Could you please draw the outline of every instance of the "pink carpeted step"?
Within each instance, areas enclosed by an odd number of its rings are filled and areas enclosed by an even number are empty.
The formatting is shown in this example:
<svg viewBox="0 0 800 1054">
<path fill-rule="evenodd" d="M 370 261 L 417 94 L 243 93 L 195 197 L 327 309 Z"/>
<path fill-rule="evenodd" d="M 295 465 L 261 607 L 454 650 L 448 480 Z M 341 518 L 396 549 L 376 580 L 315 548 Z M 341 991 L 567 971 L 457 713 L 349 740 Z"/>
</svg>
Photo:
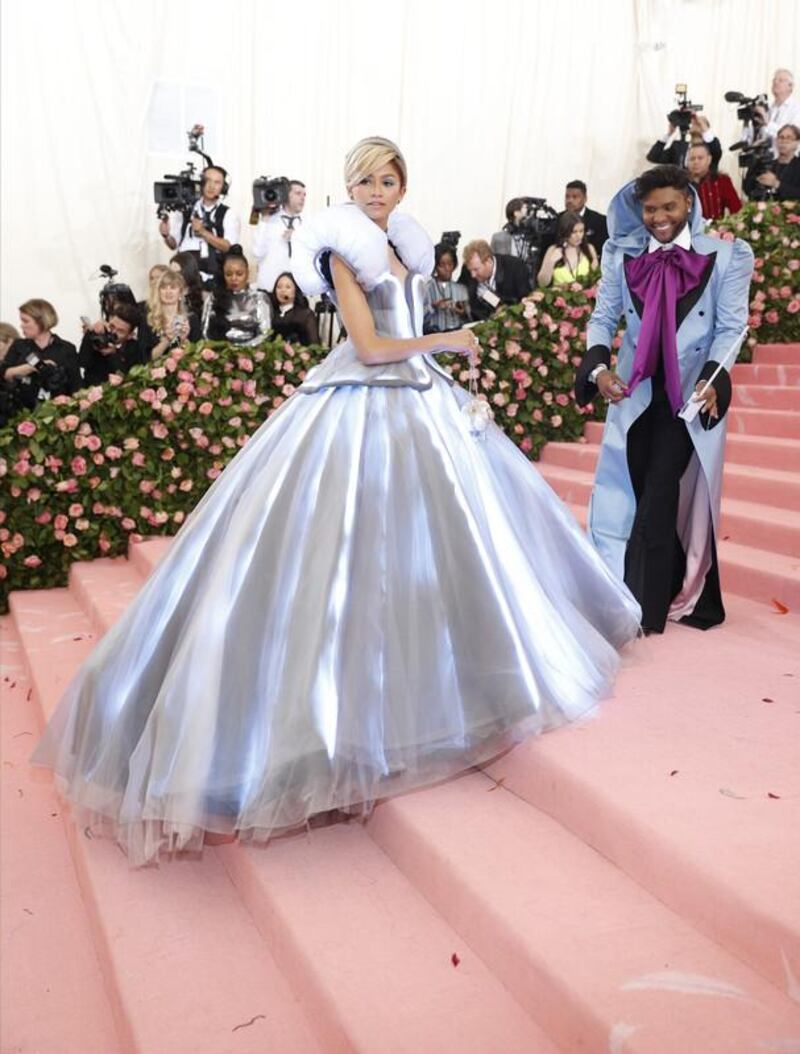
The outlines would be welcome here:
<svg viewBox="0 0 800 1054">
<path fill-rule="evenodd" d="M 7 1053 L 40 1051 L 44 1054 L 79 1051 L 83 1054 L 121 1054 L 113 1016 L 62 824 L 62 805 L 49 780 L 42 780 L 29 764 L 29 756 L 39 734 L 39 723 L 23 660 L 22 649 L 9 615 L 0 619 L 0 647 L 3 659 L 0 686 L 0 724 L 2 728 L 2 766 L 0 770 L 0 801 L 3 851 L 0 860 L 0 957 L 2 961 L 2 983 L 0 987 L 0 1049 Z"/>
<path fill-rule="evenodd" d="M 321 1049 L 304 1014 L 260 938 L 213 850 L 204 853 L 202 859 L 180 859 L 160 868 L 132 870 L 115 845 L 68 819 L 66 825 L 74 860 L 115 1012 L 117 1028 L 126 1050 L 150 1054 L 166 1050 L 190 1050 L 195 1054 L 219 1054 L 221 1050 L 262 1051 L 267 1049 L 315 1052 Z M 14 624 L 22 642 L 38 705 L 45 716 L 50 714 L 93 637 L 87 615 L 67 590 L 16 592 L 10 600 Z"/>
<path fill-rule="evenodd" d="M 777 364 L 800 365 L 800 344 L 761 344 L 756 347 L 753 359 L 756 364 Z"/>
<path fill-rule="evenodd" d="M 800 517 L 795 509 L 784 508 L 723 497 L 720 538 L 725 539 L 788 555 L 798 555 L 800 548 Z M 593 473 L 569 467 L 541 462 L 538 468 L 547 482 L 567 505 L 584 507 L 588 505 L 594 478 Z M 734 482 L 730 484 L 726 475 L 725 490 L 734 489 L 758 492 L 762 483 L 756 470 L 732 465 L 726 468 Z M 775 493 L 774 501 L 787 501 L 786 493 L 769 491 L 764 482 L 766 493 Z M 763 480 L 767 479 L 769 473 L 763 473 Z M 777 473 L 781 478 L 785 473 Z"/>
<path fill-rule="evenodd" d="M 756 385 L 778 385 L 784 387 L 800 387 L 800 359 L 796 364 L 763 364 L 759 363 L 739 364 L 732 369 L 732 378 L 735 390 L 739 384 Z"/>
<path fill-rule="evenodd" d="M 561 825 L 512 793 L 478 773 L 417 793 L 385 802 L 376 810 L 366 829 L 564 1051 L 624 1051 L 628 1054 L 662 1054 L 689 1051 L 717 1054 L 763 1049 L 800 1030 L 800 1008 L 751 969 L 695 929 Z M 544 738 L 558 742 L 559 734 Z"/>
<path fill-rule="evenodd" d="M 734 384 L 732 408 L 759 408 L 769 410 L 780 410 L 800 412 L 800 387 L 783 385 L 749 384 Z"/>
<path fill-rule="evenodd" d="M 800 473 L 739 464 L 731 462 L 724 466 L 723 483 L 723 498 L 729 497 L 742 501 L 759 503 L 765 506 L 764 515 L 768 519 L 770 507 L 786 509 L 800 510 Z"/>
<path fill-rule="evenodd" d="M 431 1051 L 555 1054 L 557 1049 L 462 938 L 437 913 L 368 836 L 360 822 L 350 822 L 275 841 L 265 848 L 226 847 L 218 852 L 268 946 L 272 948 L 296 991 L 301 992 L 325 1039 L 325 1049 L 402 1054 Z"/>
<path fill-rule="evenodd" d="M 444 1028 L 457 1049 L 481 1054 L 497 1041 L 504 1050 L 550 1054 L 556 1049 L 475 957 L 466 971 L 457 975 L 450 957 L 460 946 L 459 941 L 364 834 L 357 825 L 353 829 L 313 830 L 307 835 L 274 841 L 267 849 L 234 846 L 218 850 L 269 947 L 274 949 L 280 966 L 311 1012 L 325 1049 L 404 1051 L 422 1049 Z M 112 601 L 123 587 L 132 569 L 123 561 L 96 561 L 70 580 L 81 582 L 80 598 L 85 610 L 101 614 L 96 633 L 101 637 L 118 617 Z M 139 567 L 153 565 L 168 548 L 159 538 L 158 544 L 136 543 Z M 390 1001 L 381 996 L 391 988 L 396 996 Z M 387 937 L 387 915 L 395 920 Z"/>
<path fill-rule="evenodd" d="M 795 439 L 754 436 L 729 432 L 726 441 L 726 463 L 735 463 L 757 465 L 766 468 L 800 472 L 800 443 Z"/>
<path fill-rule="evenodd" d="M 767 436 L 791 439 L 800 439 L 800 414 L 792 411 L 745 408 L 739 408 L 734 405 L 728 413 L 728 432 Z"/>
<path fill-rule="evenodd" d="M 780 990 L 797 1000 L 800 995 L 800 841 L 791 834 L 800 828 L 800 768 L 797 764 L 797 729 L 800 716 L 800 619 L 729 597 L 727 623 L 707 633 L 671 623 L 662 637 L 649 637 L 635 647 L 618 680 L 613 699 L 603 704 L 595 718 L 523 745 L 488 768 L 507 790 L 549 813 L 673 909 L 751 965 Z M 742 1044 L 731 1050 L 761 1049 Z M 705 1050 L 701 1043 L 683 1049 Z"/>
<path fill-rule="evenodd" d="M 769 472 L 773 471 L 795 473 L 795 480 L 800 480 L 800 442 L 793 440 L 769 440 L 769 438 L 730 434 L 727 438 L 725 457 L 725 474 L 731 480 L 740 477 L 745 481 L 748 472 L 739 473 L 739 466 L 748 466 Z M 540 465 L 559 465 L 587 472 L 596 470 L 601 445 L 594 443 L 548 443 L 542 450 Z M 776 482 L 793 483 L 786 477 L 776 477 Z M 746 496 L 742 493 L 730 496 Z"/>
<path fill-rule="evenodd" d="M 131 544 L 129 548 L 128 557 L 132 565 L 143 578 L 147 578 L 163 556 L 169 549 L 173 541 L 172 537 L 152 537 L 140 542 Z"/>
<path fill-rule="evenodd" d="M 90 562 L 79 562 L 72 565 L 69 577 L 69 588 L 82 608 L 87 614 L 95 634 L 102 636 L 107 626 L 115 621 L 122 614 L 139 591 L 143 582 L 142 575 L 128 559 L 124 557 L 115 559 L 100 559 Z"/>
</svg>

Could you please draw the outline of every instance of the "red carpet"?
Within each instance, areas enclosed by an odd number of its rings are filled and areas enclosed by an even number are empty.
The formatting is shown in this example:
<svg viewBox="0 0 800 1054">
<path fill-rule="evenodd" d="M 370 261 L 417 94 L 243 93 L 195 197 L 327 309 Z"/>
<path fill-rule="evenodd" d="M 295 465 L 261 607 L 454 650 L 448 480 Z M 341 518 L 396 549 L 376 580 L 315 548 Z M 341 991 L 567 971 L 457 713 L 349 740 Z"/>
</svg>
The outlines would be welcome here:
<svg viewBox="0 0 800 1054">
<path fill-rule="evenodd" d="M 759 349 L 754 365 L 735 367 L 736 395 L 729 437 L 720 559 L 729 617 L 724 626 L 705 634 L 672 624 L 663 638 L 647 638 L 627 660 L 613 697 L 589 720 L 523 745 L 488 770 L 379 806 L 367 825 L 338 825 L 275 842 L 264 850 L 227 846 L 142 871 L 131 871 L 115 846 L 74 829 L 47 779 L 26 764 L 39 728 L 76 666 L 133 595 L 168 543 L 154 540 L 135 547 L 131 559 L 75 566 L 69 589 L 16 594 L 4 625 L 2 730 L 3 1054 L 70 1054 L 360 1051 L 366 1054 L 491 1054 L 587 1051 L 620 1054 L 726 1054 L 800 1051 L 800 597 L 800 347 Z M 587 500 L 600 429 L 590 424 L 586 444 L 547 446 L 540 468 L 563 497 L 577 507 Z"/>
</svg>

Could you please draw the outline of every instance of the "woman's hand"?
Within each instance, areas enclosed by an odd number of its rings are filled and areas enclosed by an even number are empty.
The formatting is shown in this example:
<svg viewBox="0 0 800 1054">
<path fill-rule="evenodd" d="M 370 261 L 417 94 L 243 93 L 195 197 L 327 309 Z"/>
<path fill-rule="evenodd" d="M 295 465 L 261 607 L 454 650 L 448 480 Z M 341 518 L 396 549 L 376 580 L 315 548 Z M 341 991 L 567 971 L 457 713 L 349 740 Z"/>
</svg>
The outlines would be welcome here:
<svg viewBox="0 0 800 1054">
<path fill-rule="evenodd" d="M 464 355 L 468 357 L 471 366 L 479 365 L 481 348 L 478 339 L 472 330 L 463 328 L 442 335 L 443 342 L 441 350 Z"/>
</svg>

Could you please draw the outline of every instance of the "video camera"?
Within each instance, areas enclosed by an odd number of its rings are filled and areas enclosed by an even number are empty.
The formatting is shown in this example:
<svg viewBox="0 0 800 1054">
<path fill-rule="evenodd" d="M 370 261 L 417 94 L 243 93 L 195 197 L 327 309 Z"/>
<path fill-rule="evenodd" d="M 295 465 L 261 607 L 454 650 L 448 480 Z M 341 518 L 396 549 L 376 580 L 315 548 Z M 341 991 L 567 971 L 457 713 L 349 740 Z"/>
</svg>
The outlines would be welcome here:
<svg viewBox="0 0 800 1054">
<path fill-rule="evenodd" d="M 756 127 L 762 126 L 763 122 L 762 115 L 756 111 L 758 107 L 768 107 L 768 102 L 766 94 L 760 94 L 754 97 L 748 97 L 737 91 L 727 91 L 724 96 L 726 102 L 738 104 L 737 109 L 737 118 L 745 124 L 751 124 Z"/>
<path fill-rule="evenodd" d="M 519 199 L 527 208 L 526 212 L 514 227 L 514 231 L 524 234 L 526 239 L 538 247 L 544 242 L 552 239 L 556 232 L 558 221 L 558 214 L 556 210 L 547 204 L 546 198 L 524 196 Z"/>
<path fill-rule="evenodd" d="M 185 169 L 176 174 L 165 174 L 163 180 L 154 182 L 153 188 L 154 200 L 157 206 L 157 217 L 163 220 L 171 211 L 179 211 L 188 216 L 201 192 L 201 175 L 196 172 L 194 163 L 190 161 Z M 206 167 L 213 165 L 212 159 L 203 150 L 204 125 L 196 124 L 187 133 L 189 144 L 188 151 L 199 154 L 204 160 Z"/>
<path fill-rule="evenodd" d="M 687 84 L 679 83 L 675 87 L 675 91 L 677 107 L 667 115 L 670 124 L 679 129 L 682 139 L 688 134 L 693 115 L 703 110 L 703 104 L 693 104 L 688 98 Z"/>
<path fill-rule="evenodd" d="M 258 176 L 252 183 L 253 212 L 260 212 L 265 209 L 276 211 L 280 207 L 288 202 L 291 182 L 285 177 Z"/>
</svg>

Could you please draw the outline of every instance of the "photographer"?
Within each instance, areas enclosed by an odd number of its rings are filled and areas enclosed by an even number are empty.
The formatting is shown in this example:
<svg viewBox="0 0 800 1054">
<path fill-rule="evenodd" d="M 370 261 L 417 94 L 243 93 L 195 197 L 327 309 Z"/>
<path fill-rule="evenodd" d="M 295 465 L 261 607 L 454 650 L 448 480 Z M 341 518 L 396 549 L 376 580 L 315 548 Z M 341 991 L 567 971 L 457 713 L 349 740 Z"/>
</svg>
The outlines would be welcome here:
<svg viewBox="0 0 800 1054">
<path fill-rule="evenodd" d="M 800 127 L 793 124 L 786 124 L 778 130 L 775 140 L 776 158 L 772 161 L 765 161 L 756 154 L 747 170 L 743 183 L 744 193 L 752 200 L 765 200 L 771 198 L 779 201 L 790 200 L 800 200 L 800 159 L 797 155 L 800 144 Z"/>
<path fill-rule="evenodd" d="M 723 173 L 714 173 L 712 169 L 711 154 L 707 143 L 698 143 L 691 146 L 687 155 L 687 170 L 700 199 L 703 217 L 707 220 L 714 220 L 740 211 L 742 203 L 729 176 Z"/>
<path fill-rule="evenodd" d="M 58 322 L 58 316 L 52 305 L 45 300 L 36 298 L 27 301 L 19 307 L 22 338 L 14 341 L 0 365 L 0 371 L 8 396 L 22 408 L 33 409 L 38 402 L 59 395 L 69 395 L 81 387 L 81 378 L 75 346 L 57 336 L 52 330 Z"/>
<path fill-rule="evenodd" d="M 788 124 L 800 126 L 800 100 L 794 98 L 793 94 L 794 82 L 793 74 L 787 69 L 779 68 L 774 72 L 771 87 L 774 101 L 771 107 L 761 106 L 756 107 L 762 132 L 774 143 L 780 129 Z"/>
<path fill-rule="evenodd" d="M 257 287 L 268 292 L 272 290 L 277 279 L 282 273 L 291 272 L 291 242 L 293 231 L 302 224 L 301 214 L 305 205 L 306 193 L 305 184 L 298 180 L 290 180 L 287 201 L 283 204 L 277 203 L 273 206 L 263 209 L 252 239 L 252 252 L 258 262 Z"/>
<path fill-rule="evenodd" d="M 531 292 L 531 283 L 525 263 L 515 257 L 503 254 L 494 254 L 486 240 L 478 239 L 468 243 L 463 252 L 464 269 L 467 275 L 465 282 L 469 296 L 469 304 L 473 320 L 479 321 L 489 318 L 500 305 L 517 303 Z"/>
<path fill-rule="evenodd" d="M 203 170 L 201 182 L 201 195 L 196 201 L 190 213 L 173 211 L 159 222 L 159 232 L 170 250 L 195 253 L 207 288 L 212 284 L 214 277 L 219 275 L 221 257 L 239 237 L 239 221 L 221 200 L 228 190 L 226 170 L 220 166 L 210 165 Z"/>
<path fill-rule="evenodd" d="M 105 384 L 111 374 L 125 374 L 131 367 L 143 361 L 139 344 L 133 335 L 139 325 L 141 317 L 139 307 L 122 302 L 113 305 L 107 322 L 99 321 L 87 329 L 79 349 L 78 357 L 85 385 Z"/>
<path fill-rule="evenodd" d="M 507 222 L 500 231 L 496 232 L 491 236 L 490 245 L 492 252 L 513 256 L 523 260 L 527 260 L 529 249 L 529 242 L 524 233 L 522 226 L 524 220 L 528 213 L 528 204 L 521 198 L 513 198 L 506 204 L 505 213 Z"/>
<path fill-rule="evenodd" d="M 151 290 L 148 303 L 146 318 L 139 326 L 139 343 L 143 363 L 159 358 L 171 348 L 199 340 L 202 336 L 199 317 L 188 309 L 186 301 L 187 287 L 182 275 L 168 268 L 161 276 Z"/>
<path fill-rule="evenodd" d="M 680 137 L 680 128 L 678 122 L 681 116 L 680 110 L 674 110 L 668 117 L 668 130 L 666 135 L 655 142 L 646 155 L 646 160 L 654 164 L 671 164 L 685 167 L 689 147 L 696 143 L 706 143 L 710 152 L 712 170 L 714 174 L 722 157 L 722 149 L 719 140 L 711 133 L 708 119 L 699 113 L 692 113 L 688 127 L 689 139 Z"/>
</svg>

